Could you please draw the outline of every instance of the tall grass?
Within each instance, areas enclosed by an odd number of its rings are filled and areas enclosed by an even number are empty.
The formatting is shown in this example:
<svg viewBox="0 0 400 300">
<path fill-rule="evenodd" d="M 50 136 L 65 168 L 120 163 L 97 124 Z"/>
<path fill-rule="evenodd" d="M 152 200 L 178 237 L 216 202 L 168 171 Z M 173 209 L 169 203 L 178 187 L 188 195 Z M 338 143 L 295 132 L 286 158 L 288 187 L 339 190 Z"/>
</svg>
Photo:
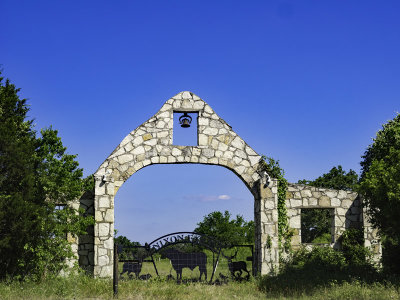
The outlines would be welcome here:
<svg viewBox="0 0 400 300">
<path fill-rule="evenodd" d="M 133 280 L 121 282 L 119 286 L 119 299 L 240 299 L 363 299 L 400 299 L 400 285 L 398 280 L 384 280 L 380 282 L 368 283 L 354 279 L 350 281 L 339 281 L 331 280 L 323 285 L 315 284 L 315 288 L 309 289 L 313 284 L 313 278 L 297 277 L 298 281 L 303 283 L 309 280 L 309 284 L 304 286 L 300 284 L 289 286 L 293 282 L 284 282 L 270 281 L 271 277 L 265 277 L 240 283 L 230 282 L 225 285 L 218 286 L 201 283 L 187 284 L 178 284 L 173 281 L 167 281 L 154 278 L 148 281 Z M 68 277 L 51 278 L 40 283 L 30 282 L 0 282 L 0 299 L 113 299 L 111 280 L 97 279 L 84 275 L 73 275 Z M 275 288 L 268 288 L 268 284 L 276 284 Z"/>
</svg>

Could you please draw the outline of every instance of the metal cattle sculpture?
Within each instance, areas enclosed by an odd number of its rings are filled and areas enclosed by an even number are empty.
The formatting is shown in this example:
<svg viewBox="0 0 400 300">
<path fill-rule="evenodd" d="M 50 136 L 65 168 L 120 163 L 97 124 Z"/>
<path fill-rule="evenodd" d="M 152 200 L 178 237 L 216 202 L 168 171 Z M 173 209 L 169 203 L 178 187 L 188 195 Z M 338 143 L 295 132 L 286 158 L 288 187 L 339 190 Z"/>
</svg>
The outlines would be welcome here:
<svg viewBox="0 0 400 300">
<path fill-rule="evenodd" d="M 168 248 L 163 251 L 163 255 L 169 259 L 170 259 L 173 268 L 176 272 L 177 276 L 177 281 L 182 280 L 182 268 L 188 268 L 191 270 L 195 269 L 198 265 L 200 274 L 199 280 L 201 280 L 203 273 L 207 281 L 207 257 L 205 253 L 200 252 L 196 252 L 188 253 L 182 252 L 174 248 Z"/>
<path fill-rule="evenodd" d="M 127 274 L 130 278 L 131 277 L 131 273 L 134 273 L 136 277 L 137 278 L 138 278 L 142 268 L 142 263 L 140 262 L 125 262 L 123 265 L 123 269 L 121 273 L 120 272 L 120 276 L 121 278 L 123 274 L 127 272 Z"/>
<path fill-rule="evenodd" d="M 236 279 L 240 279 L 243 272 L 243 271 L 247 272 L 247 278 L 250 278 L 250 274 L 248 270 L 247 269 L 247 265 L 245 261 L 232 261 L 232 259 L 236 258 L 236 256 L 238 251 L 236 248 L 235 254 L 231 256 L 226 256 L 223 254 L 222 254 L 228 261 L 228 267 L 232 277 Z M 236 273 L 239 272 L 239 273 L 237 276 Z"/>
</svg>

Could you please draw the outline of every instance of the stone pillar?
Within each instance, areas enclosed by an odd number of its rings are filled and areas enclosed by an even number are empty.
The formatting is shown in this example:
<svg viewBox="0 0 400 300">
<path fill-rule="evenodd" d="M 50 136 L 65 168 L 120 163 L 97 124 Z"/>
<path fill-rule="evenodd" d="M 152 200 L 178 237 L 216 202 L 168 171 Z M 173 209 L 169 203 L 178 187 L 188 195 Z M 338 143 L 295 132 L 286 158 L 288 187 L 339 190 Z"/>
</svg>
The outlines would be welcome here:
<svg viewBox="0 0 400 300">
<path fill-rule="evenodd" d="M 114 230 L 114 183 L 111 177 L 107 178 L 106 176 L 99 176 L 95 178 L 95 221 L 96 221 L 94 229 L 94 277 L 112 277 L 113 272 Z"/>
<path fill-rule="evenodd" d="M 382 248 L 380 239 L 378 234 L 378 230 L 374 228 L 369 220 L 366 207 L 363 207 L 362 214 L 363 225 L 364 231 L 364 246 L 370 249 L 372 253 L 372 257 L 373 261 L 377 264 L 380 264 L 382 255 Z"/>
<path fill-rule="evenodd" d="M 258 217 L 255 216 L 256 236 L 256 256 L 257 270 L 262 274 L 260 275 L 272 274 L 278 271 L 279 265 L 278 227 L 278 213 L 277 206 L 278 202 L 277 193 L 277 188 L 278 182 L 276 179 L 272 179 L 268 187 L 262 182 L 259 183 L 259 199 L 255 199 L 255 215 L 259 212 Z"/>
</svg>

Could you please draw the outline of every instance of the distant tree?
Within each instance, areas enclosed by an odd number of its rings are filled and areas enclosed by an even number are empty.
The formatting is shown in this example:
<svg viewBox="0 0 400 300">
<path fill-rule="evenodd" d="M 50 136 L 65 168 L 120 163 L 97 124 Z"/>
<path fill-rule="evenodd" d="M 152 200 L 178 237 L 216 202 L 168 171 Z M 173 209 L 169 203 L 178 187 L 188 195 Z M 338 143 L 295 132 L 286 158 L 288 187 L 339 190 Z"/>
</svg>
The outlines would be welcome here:
<svg viewBox="0 0 400 300">
<path fill-rule="evenodd" d="M 231 215 L 227 210 L 223 213 L 219 211 L 215 211 L 204 217 L 203 221 L 199 222 L 194 232 L 203 234 L 214 237 L 220 242 L 227 245 L 236 244 L 253 244 L 255 231 L 253 221 L 246 222 L 242 216 L 237 215 L 235 219 L 231 219 Z"/>
<path fill-rule="evenodd" d="M 363 161 L 361 162 L 362 170 L 360 184 L 360 192 L 363 196 L 365 204 L 374 227 L 378 228 L 385 241 L 386 253 L 393 253 L 387 258 L 391 263 L 385 264 L 398 273 L 400 273 L 400 260 L 399 256 L 400 250 L 400 149 L 400 113 L 395 118 L 387 122 L 377 134 L 373 142 L 367 149 L 362 157 Z"/>
<path fill-rule="evenodd" d="M 131 241 L 126 237 L 124 236 L 117 236 L 114 240 L 115 243 L 119 245 L 121 245 L 125 247 L 140 246 L 141 244 L 139 242 Z"/>
<path fill-rule="evenodd" d="M 314 180 L 307 180 L 303 179 L 298 181 L 299 184 L 303 184 L 310 185 L 316 187 L 335 189 L 342 190 L 353 190 L 357 187 L 358 179 L 358 175 L 354 170 L 350 169 L 347 173 L 343 169 L 341 165 L 336 166 L 338 167 L 333 167 L 329 172 L 320 176 Z"/>
<path fill-rule="evenodd" d="M 21 278 L 29 276 L 35 279 L 40 279 L 50 274 L 57 274 L 62 269 L 66 267 L 66 259 L 72 256 L 72 250 L 66 238 L 67 233 L 81 234 L 87 226 L 93 222 L 90 217 L 85 218 L 79 215 L 76 210 L 68 206 L 61 210 L 56 210 L 57 204 L 66 204 L 80 195 L 83 191 L 84 183 L 82 176 L 82 171 L 75 160 L 76 156 L 66 154 L 66 150 L 57 134 L 51 127 L 41 131 L 41 136 L 37 137 L 32 124 L 32 120 L 26 120 L 29 109 L 25 99 L 19 99 L 17 88 L 7 80 L 0 79 L 0 254 L 0 279 L 7 276 Z"/>
</svg>

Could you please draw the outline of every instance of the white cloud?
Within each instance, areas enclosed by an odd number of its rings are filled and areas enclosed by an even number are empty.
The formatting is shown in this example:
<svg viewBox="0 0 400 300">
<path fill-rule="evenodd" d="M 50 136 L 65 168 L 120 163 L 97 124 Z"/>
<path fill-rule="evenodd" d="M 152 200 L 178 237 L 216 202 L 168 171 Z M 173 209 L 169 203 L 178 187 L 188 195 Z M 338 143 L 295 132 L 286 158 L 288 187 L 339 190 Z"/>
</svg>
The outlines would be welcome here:
<svg viewBox="0 0 400 300">
<path fill-rule="evenodd" d="M 186 200 L 191 200 L 203 202 L 207 202 L 223 200 L 227 200 L 231 199 L 231 196 L 227 195 L 221 195 L 217 196 L 213 195 L 188 195 L 183 197 Z"/>
</svg>

